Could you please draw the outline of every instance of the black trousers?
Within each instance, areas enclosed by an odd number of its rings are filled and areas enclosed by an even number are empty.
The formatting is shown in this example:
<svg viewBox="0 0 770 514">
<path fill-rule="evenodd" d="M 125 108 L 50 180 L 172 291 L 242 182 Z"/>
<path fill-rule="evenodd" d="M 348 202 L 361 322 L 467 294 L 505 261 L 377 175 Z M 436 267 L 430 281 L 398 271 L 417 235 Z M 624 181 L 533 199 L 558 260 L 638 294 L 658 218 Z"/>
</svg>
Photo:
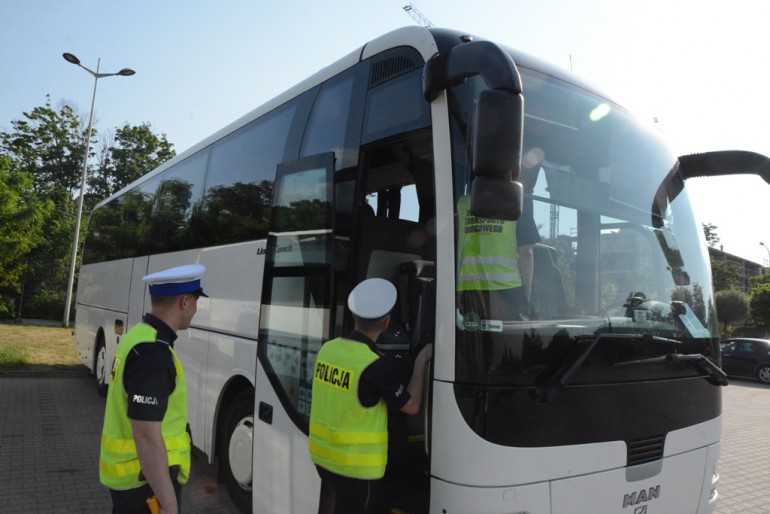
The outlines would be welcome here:
<svg viewBox="0 0 770 514">
<path fill-rule="evenodd" d="M 321 512 L 337 514 L 366 514 L 372 511 L 376 481 L 346 477 L 331 472 L 319 466 L 315 466 L 322 480 L 321 501 Z M 333 504 L 330 511 L 326 509 Z"/>
<path fill-rule="evenodd" d="M 155 495 L 148 483 L 138 488 L 125 490 L 116 490 L 110 489 L 113 505 L 112 514 L 151 514 L 152 512 L 147 501 Z M 178 481 L 176 477 L 176 473 L 172 473 L 172 483 L 174 487 L 176 495 L 179 512 L 181 514 L 182 510 L 181 505 L 181 494 L 182 486 Z"/>
</svg>

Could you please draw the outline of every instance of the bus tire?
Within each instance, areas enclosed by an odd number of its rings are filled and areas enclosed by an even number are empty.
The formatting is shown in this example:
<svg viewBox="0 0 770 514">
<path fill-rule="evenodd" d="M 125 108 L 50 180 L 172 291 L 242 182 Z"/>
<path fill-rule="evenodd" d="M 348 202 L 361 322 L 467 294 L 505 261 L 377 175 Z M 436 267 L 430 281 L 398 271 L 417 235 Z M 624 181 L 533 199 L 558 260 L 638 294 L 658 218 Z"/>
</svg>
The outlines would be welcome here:
<svg viewBox="0 0 770 514">
<path fill-rule="evenodd" d="M 230 405 L 225 418 L 225 423 L 220 446 L 221 451 L 220 456 L 222 474 L 233 502 L 240 512 L 250 514 L 252 506 L 252 446 L 254 415 L 254 390 L 246 389 L 237 394 Z"/>
<path fill-rule="evenodd" d="M 107 379 L 108 369 L 106 361 L 106 347 L 104 338 L 101 334 L 98 336 L 94 358 L 94 366 L 93 370 L 96 381 L 96 389 L 98 394 L 103 397 L 107 397 L 108 387 Z"/>
</svg>

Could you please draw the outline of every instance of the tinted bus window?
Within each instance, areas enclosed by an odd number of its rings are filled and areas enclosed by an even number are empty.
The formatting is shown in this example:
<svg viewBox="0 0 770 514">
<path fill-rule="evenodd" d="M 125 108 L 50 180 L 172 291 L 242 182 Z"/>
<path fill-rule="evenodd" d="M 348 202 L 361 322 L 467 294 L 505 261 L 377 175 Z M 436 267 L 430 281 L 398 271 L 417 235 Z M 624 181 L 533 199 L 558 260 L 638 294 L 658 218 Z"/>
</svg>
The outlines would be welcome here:
<svg viewBox="0 0 770 514">
<path fill-rule="evenodd" d="M 366 66 L 359 65 L 324 84 L 315 103 L 305 133 L 300 156 L 308 156 L 333 151 L 335 155 L 335 168 L 338 170 L 356 166 L 358 161 L 358 140 L 360 133 L 365 88 L 358 82 L 365 80 Z"/>
<path fill-rule="evenodd" d="M 162 180 L 158 193 L 157 206 L 154 224 L 154 234 L 157 244 L 163 246 L 162 252 L 181 250 L 200 246 L 205 242 L 195 240 L 191 237 L 189 225 L 194 206 L 202 200 L 204 178 L 209 150 L 205 149 L 165 171 L 162 175 Z"/>
<path fill-rule="evenodd" d="M 153 214 L 160 177 L 155 177 L 135 187 L 94 212 L 88 230 L 87 240 L 88 246 L 84 256 L 84 264 L 144 255 L 151 253 L 153 244 Z"/>
<path fill-rule="evenodd" d="M 122 216 L 121 205 L 121 198 L 117 198 L 93 212 L 88 227 L 86 238 L 86 243 L 83 255 L 83 265 L 121 258 L 124 256 L 121 247 L 116 244 L 121 238 L 123 232 L 121 225 Z"/>
<path fill-rule="evenodd" d="M 208 244 L 223 244 L 264 238 L 267 234 L 269 215 L 276 165 L 283 160 L 287 140 L 296 108 L 293 104 L 289 104 L 245 126 L 212 146 L 205 191 L 202 203 L 196 214 L 192 229 L 192 237 L 197 240 L 209 238 Z"/>
<path fill-rule="evenodd" d="M 426 127 L 430 125 L 430 104 L 424 100 L 422 93 L 422 72 L 418 69 L 372 88 L 369 92 L 366 105 L 363 142 L 366 143 L 396 134 Z"/>
</svg>

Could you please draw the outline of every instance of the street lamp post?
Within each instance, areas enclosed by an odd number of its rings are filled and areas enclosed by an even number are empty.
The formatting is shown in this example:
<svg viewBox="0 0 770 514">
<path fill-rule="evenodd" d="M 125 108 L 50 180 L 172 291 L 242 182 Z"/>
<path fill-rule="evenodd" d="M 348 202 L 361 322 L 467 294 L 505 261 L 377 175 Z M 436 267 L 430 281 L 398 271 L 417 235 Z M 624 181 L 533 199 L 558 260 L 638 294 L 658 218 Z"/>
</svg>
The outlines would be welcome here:
<svg viewBox="0 0 770 514">
<path fill-rule="evenodd" d="M 770 248 L 762 242 L 759 242 L 759 245 L 763 246 L 767 252 L 768 254 L 768 267 L 770 267 Z M 763 272 L 764 274 L 764 271 Z"/>
<path fill-rule="evenodd" d="M 128 68 L 124 68 L 115 73 L 99 73 L 100 63 L 100 58 L 97 62 L 97 68 L 95 72 L 80 63 L 80 60 L 74 55 L 70 53 L 64 53 L 63 58 L 69 62 L 78 66 L 85 70 L 94 77 L 94 84 L 89 119 L 88 129 L 86 135 L 86 143 L 81 180 L 73 243 L 64 311 L 63 316 L 63 327 L 69 326 L 69 318 L 74 282 L 74 278 L 77 256 L 80 229 L 88 167 L 88 162 L 90 147 L 95 102 L 98 79 L 113 76 L 130 76 L 135 74 L 134 70 Z"/>
</svg>

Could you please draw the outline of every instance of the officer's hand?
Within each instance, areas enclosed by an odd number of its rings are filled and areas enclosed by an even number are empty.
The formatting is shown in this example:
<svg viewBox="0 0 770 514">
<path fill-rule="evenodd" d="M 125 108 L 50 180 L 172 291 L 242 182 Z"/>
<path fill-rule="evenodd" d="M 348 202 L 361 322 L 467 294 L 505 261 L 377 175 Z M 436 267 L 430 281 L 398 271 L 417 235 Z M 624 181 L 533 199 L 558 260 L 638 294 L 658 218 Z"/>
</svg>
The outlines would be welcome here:
<svg viewBox="0 0 770 514">
<path fill-rule="evenodd" d="M 420 352 L 417 357 L 417 361 L 421 363 L 423 366 L 432 359 L 433 355 L 433 344 L 427 344 Z"/>
</svg>

